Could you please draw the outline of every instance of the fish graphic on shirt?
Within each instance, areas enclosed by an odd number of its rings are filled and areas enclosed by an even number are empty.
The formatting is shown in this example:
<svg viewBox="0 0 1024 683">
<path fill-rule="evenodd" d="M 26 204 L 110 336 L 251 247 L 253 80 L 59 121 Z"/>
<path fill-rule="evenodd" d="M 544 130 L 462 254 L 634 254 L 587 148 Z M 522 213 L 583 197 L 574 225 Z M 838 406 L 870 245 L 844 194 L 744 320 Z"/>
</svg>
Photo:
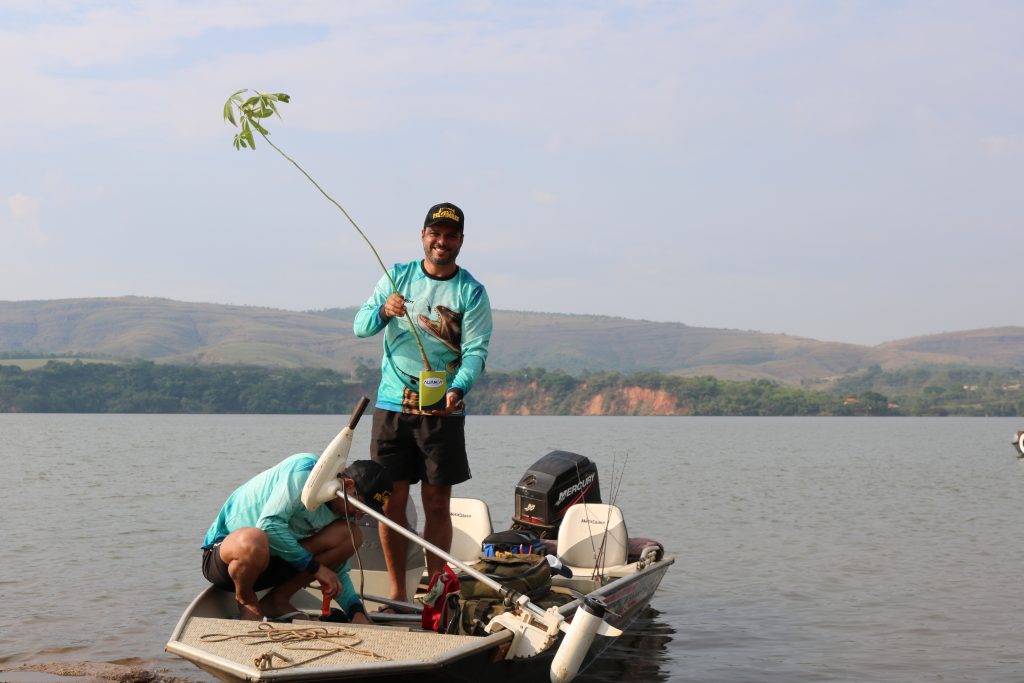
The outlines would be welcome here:
<svg viewBox="0 0 1024 683">
<path fill-rule="evenodd" d="M 432 308 L 437 316 L 436 321 L 422 314 L 417 317 L 420 328 L 442 343 L 458 356 L 445 367 L 450 372 L 455 372 L 461 363 L 461 327 L 462 313 L 453 310 L 445 306 L 437 305 Z"/>
</svg>

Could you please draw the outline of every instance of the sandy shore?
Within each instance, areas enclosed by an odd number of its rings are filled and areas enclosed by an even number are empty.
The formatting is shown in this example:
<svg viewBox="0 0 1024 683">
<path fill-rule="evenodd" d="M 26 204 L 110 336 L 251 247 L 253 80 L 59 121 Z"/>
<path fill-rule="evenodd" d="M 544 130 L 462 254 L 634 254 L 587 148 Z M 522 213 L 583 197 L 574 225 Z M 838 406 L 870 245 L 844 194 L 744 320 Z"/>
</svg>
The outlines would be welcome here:
<svg viewBox="0 0 1024 683">
<path fill-rule="evenodd" d="M 8 666 L 0 665 L 0 682 L 7 683 L 186 683 L 194 683 L 190 680 L 171 676 L 141 668 L 117 664 L 93 662 L 55 662 Z"/>
</svg>

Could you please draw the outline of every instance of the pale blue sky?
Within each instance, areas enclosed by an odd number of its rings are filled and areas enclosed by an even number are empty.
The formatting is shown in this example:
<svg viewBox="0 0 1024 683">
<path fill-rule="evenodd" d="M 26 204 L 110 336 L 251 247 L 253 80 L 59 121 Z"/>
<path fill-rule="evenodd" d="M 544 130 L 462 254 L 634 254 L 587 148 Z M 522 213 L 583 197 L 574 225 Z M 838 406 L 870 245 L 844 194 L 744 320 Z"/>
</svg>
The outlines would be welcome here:
<svg viewBox="0 0 1024 683">
<path fill-rule="evenodd" d="M 389 263 L 421 256 L 418 234 L 426 208 L 437 201 L 456 201 L 468 214 L 462 264 L 488 286 L 494 308 L 619 316 L 870 344 L 922 334 L 1021 323 L 1024 240 L 1024 2 L 292 2 L 0 0 L 0 300 L 136 295 L 303 310 L 361 304 L 381 271 L 349 223 L 270 147 L 236 153 L 220 110 L 227 95 L 242 87 L 288 92 L 294 99 L 270 125 L 273 138 L 347 208 Z"/>
</svg>

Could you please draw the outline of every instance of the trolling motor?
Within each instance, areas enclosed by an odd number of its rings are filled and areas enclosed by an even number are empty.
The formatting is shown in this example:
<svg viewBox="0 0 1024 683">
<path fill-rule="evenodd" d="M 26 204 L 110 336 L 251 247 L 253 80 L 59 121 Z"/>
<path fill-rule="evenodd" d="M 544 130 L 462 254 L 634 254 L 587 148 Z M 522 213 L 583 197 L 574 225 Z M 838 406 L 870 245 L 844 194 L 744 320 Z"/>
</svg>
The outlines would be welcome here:
<svg viewBox="0 0 1024 683">
<path fill-rule="evenodd" d="M 333 439 L 318 459 L 301 493 L 301 501 L 308 510 L 312 511 L 322 503 L 333 499 L 342 486 L 338 476 L 345 468 L 353 439 L 353 432 L 370 401 L 364 396 L 360 400 L 348 423 Z"/>
<path fill-rule="evenodd" d="M 573 617 L 570 627 L 557 651 L 550 667 L 550 679 L 552 683 L 565 683 L 572 680 L 577 674 L 596 634 L 609 635 L 606 629 L 611 628 L 603 619 L 608 607 L 600 597 L 584 596 Z"/>
</svg>

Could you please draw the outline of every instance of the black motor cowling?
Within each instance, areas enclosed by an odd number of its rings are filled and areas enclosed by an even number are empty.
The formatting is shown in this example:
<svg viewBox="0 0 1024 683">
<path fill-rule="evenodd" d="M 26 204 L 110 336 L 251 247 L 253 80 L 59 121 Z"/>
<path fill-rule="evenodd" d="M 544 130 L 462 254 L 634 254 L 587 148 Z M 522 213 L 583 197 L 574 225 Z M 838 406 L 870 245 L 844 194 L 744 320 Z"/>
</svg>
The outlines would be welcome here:
<svg viewBox="0 0 1024 683">
<path fill-rule="evenodd" d="M 557 539 L 558 527 L 568 507 L 579 502 L 601 503 L 597 466 L 585 456 L 565 451 L 552 451 L 538 460 L 529 468 L 516 486 L 513 528 L 531 529 L 544 539 Z"/>
</svg>

